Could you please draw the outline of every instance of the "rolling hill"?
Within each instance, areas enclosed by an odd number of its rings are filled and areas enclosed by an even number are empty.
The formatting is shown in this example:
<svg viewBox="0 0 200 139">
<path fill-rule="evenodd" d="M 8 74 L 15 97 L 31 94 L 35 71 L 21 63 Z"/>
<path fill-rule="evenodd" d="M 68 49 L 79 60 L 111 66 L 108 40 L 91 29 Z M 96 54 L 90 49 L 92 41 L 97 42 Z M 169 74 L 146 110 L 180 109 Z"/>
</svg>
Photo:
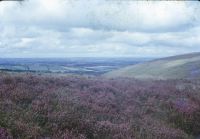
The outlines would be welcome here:
<svg viewBox="0 0 200 139">
<path fill-rule="evenodd" d="M 126 77 L 142 79 L 177 79 L 192 78 L 192 79 L 196 78 L 200 78 L 200 52 L 195 52 L 197 53 L 193 53 L 175 56 L 168 57 L 142 63 L 112 71 L 105 74 L 103 75 L 106 77 L 112 78 L 121 77 Z"/>
</svg>

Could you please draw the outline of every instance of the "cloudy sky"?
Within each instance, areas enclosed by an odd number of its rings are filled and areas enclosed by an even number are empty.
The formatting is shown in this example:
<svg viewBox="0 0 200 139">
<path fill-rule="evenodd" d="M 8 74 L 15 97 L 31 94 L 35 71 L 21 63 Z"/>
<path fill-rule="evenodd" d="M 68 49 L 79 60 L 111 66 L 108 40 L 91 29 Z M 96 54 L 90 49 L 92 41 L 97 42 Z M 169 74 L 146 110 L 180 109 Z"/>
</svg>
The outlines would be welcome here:
<svg viewBox="0 0 200 139">
<path fill-rule="evenodd" d="M 185 53 L 200 51 L 200 2 L 194 1 L 190 1 L 186 2 L 182 1 L 157 1 L 105 0 L 29 0 L 20 3 L 8 1 L 0 2 L 0 57 L 161 57 Z"/>
</svg>

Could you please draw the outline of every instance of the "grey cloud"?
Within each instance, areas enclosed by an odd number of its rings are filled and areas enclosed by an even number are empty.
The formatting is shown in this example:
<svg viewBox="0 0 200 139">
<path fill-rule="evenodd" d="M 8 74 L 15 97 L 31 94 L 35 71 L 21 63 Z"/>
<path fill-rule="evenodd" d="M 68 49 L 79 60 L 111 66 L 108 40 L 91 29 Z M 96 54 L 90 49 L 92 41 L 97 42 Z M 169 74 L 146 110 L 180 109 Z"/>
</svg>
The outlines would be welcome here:
<svg viewBox="0 0 200 139">
<path fill-rule="evenodd" d="M 184 52 L 196 51 L 200 51 L 199 44 L 200 46 L 200 15 L 199 9 L 196 10 L 196 2 L 148 2 L 148 5 L 144 2 L 137 2 L 129 1 L 119 2 L 102 0 L 88 1 L 84 0 L 80 1 L 60 0 L 36 0 L 32 1 L 27 1 L 21 5 L 14 3 L 0 5 L 0 32 L 0 53 L 2 56 L 37 57 L 46 56 L 44 57 L 53 56 L 61 57 L 70 56 L 160 56 L 176 54 Z"/>
<path fill-rule="evenodd" d="M 146 2 L 126 1 L 119 2 L 117 1 L 107 1 L 105 0 L 101 1 L 97 0 L 91 1 L 84 0 L 80 1 L 60 0 L 51 1 L 43 0 L 35 0 L 33 1 L 26 1 L 23 5 L 13 4 L 13 6 L 7 6 L 7 9 L 5 9 L 5 13 L 1 14 L 1 18 L 3 22 L 7 23 L 14 22 L 19 25 L 22 24 L 27 26 L 32 25 L 36 25 L 48 28 L 56 28 L 59 30 L 67 30 L 67 28 L 80 27 L 87 28 L 91 28 L 100 30 L 104 29 L 105 30 L 130 31 L 155 32 L 161 32 L 182 30 L 196 24 L 195 20 L 199 17 L 198 13 L 194 10 L 195 6 L 187 6 L 187 3 L 169 2 L 152 2 L 144 3 Z"/>
</svg>

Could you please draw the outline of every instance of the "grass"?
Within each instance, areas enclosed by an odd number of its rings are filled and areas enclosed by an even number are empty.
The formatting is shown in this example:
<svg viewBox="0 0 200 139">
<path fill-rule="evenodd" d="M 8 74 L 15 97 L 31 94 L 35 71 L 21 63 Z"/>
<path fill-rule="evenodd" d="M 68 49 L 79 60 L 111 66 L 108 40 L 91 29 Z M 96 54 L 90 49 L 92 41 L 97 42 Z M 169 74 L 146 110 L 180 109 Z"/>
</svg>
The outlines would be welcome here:
<svg viewBox="0 0 200 139">
<path fill-rule="evenodd" d="M 192 54 L 188 54 L 183 56 L 184 55 L 174 57 L 170 57 L 156 60 L 139 64 L 135 65 L 109 72 L 104 75 L 106 77 L 112 78 L 119 77 L 132 77 L 140 79 L 173 79 L 192 78 L 200 78 L 200 76 L 199 72 L 194 73 L 193 71 L 199 69 L 200 61 L 200 54 L 194 54 L 192 57 Z"/>
</svg>

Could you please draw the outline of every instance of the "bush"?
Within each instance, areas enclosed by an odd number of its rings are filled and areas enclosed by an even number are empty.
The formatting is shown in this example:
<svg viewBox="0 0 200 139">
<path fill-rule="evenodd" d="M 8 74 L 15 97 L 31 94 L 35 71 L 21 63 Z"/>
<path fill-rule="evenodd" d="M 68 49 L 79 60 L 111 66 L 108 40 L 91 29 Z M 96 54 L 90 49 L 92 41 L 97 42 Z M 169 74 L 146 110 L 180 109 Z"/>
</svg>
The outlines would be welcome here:
<svg viewBox="0 0 200 139">
<path fill-rule="evenodd" d="M 59 139 L 61 138 L 68 139 L 130 139 L 187 139 L 200 134 L 200 96 L 199 92 L 200 86 L 200 80 L 178 80 L 156 81 L 140 81 L 132 79 L 116 79 L 90 78 L 74 76 L 62 77 L 49 77 L 36 75 L 24 74 L 19 75 L 15 74 L 6 74 L 0 76 L 0 128 L 0 138 L 12 138 L 29 139 L 36 138 L 41 139 L 46 138 Z"/>
</svg>

